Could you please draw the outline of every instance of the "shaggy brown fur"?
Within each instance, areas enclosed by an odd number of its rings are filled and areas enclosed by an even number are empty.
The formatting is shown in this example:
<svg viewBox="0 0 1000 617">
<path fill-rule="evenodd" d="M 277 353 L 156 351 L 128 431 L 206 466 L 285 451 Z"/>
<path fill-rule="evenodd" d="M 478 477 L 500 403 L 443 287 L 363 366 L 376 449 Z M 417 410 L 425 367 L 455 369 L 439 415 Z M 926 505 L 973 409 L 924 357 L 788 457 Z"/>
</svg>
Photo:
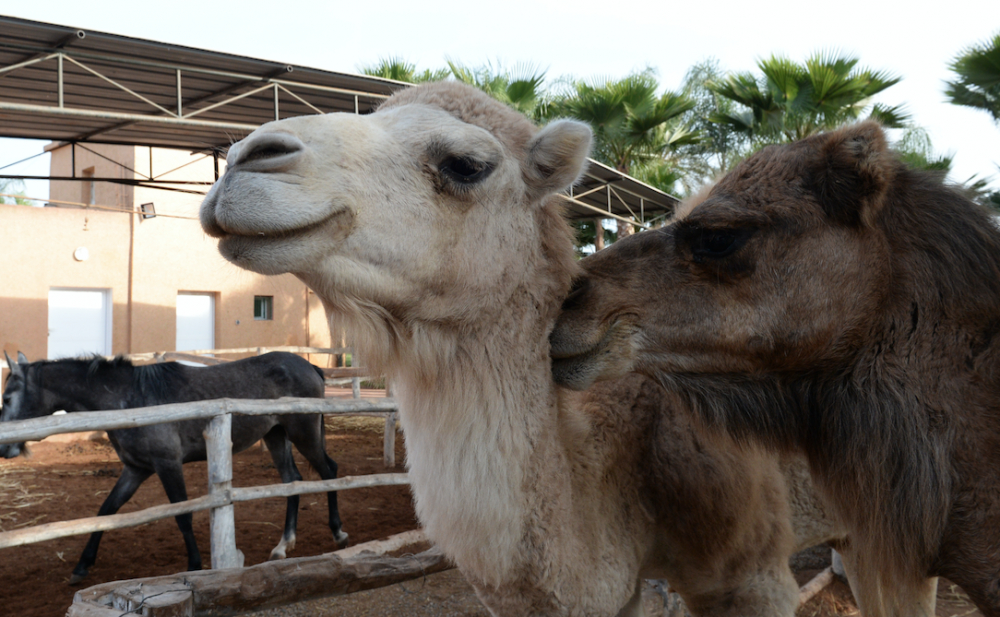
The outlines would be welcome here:
<svg viewBox="0 0 1000 617">
<path fill-rule="evenodd" d="M 799 448 L 807 453 L 816 478 L 851 531 L 861 580 L 877 581 L 904 594 L 919 587 L 927 576 L 944 575 L 962 585 L 985 615 L 1000 615 L 1000 342 L 1000 232 L 987 213 L 936 178 L 906 167 L 888 149 L 880 127 L 864 123 L 785 146 L 769 147 L 734 169 L 688 216 L 668 228 L 627 239 L 582 262 L 587 274 L 578 285 L 552 338 L 559 379 L 580 387 L 596 376 L 619 373 L 623 365 L 657 377 L 669 389 L 686 397 L 705 419 L 741 437 L 753 437 L 779 448 Z M 861 604 L 893 611 L 893 602 L 870 588 L 862 592 Z M 625 358 L 614 365 L 598 358 L 603 355 Z"/>
</svg>

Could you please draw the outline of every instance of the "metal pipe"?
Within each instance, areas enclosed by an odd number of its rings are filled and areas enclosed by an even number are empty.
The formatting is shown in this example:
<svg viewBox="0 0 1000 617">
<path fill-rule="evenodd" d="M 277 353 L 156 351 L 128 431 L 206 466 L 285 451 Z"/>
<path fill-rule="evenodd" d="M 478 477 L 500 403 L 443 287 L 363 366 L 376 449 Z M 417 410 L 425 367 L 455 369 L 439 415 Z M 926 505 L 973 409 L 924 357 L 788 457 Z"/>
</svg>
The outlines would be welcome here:
<svg viewBox="0 0 1000 617">
<path fill-rule="evenodd" d="M 83 118 L 92 118 L 171 125 L 221 129 L 226 130 L 241 130 L 252 131 L 260 125 L 254 124 L 210 121 L 190 120 L 190 115 L 185 118 L 176 118 L 171 112 L 170 116 L 157 116 L 68 108 L 61 108 L 49 106 L 13 103 L 0 101 L 0 110 L 33 113 L 44 115 L 68 116 Z"/>
<path fill-rule="evenodd" d="M 355 115 L 359 114 L 359 97 L 356 95 L 354 95 L 354 101 Z"/>
<path fill-rule="evenodd" d="M 82 52 L 74 50 L 72 54 L 66 54 L 78 58 L 114 62 L 135 66 L 173 70 L 180 69 L 185 72 L 259 82 L 261 79 L 260 75 L 254 75 L 209 69 L 205 69 L 192 66 L 138 60 L 110 55 Z M 377 99 L 388 99 L 389 95 L 342 88 L 275 79 L 270 79 L 269 81 L 292 87 L 298 87 L 326 92 L 360 96 Z M 35 50 L 39 48 L 30 46 L 13 46 L 12 47 L 28 50 Z M 292 66 L 285 66 L 283 72 L 292 72 Z M 0 71 L 9 70 L 18 67 L 14 65 Z"/>
<path fill-rule="evenodd" d="M 274 114 L 274 120 L 276 121 L 280 120 L 279 111 L 279 87 L 276 83 L 273 86 Z"/>
<path fill-rule="evenodd" d="M 92 74 L 126 92 L 167 114 L 174 115 L 172 112 L 147 98 L 137 93 L 125 86 L 109 78 L 97 71 L 75 60 L 69 56 L 65 56 L 69 61 Z M 60 59 L 64 56 L 60 54 Z"/>
<path fill-rule="evenodd" d="M 300 102 L 310 108 L 318 114 L 322 115 L 324 112 L 320 109 L 310 103 L 290 90 L 279 84 L 275 84 L 275 87 L 280 89 Z"/>
<path fill-rule="evenodd" d="M 64 108 L 64 88 L 63 55 L 59 54 L 57 58 L 57 80 L 58 102 L 58 108 Z"/>
<path fill-rule="evenodd" d="M 632 225 L 644 229 L 648 229 L 649 225 L 612 213 L 607 212 L 600 208 L 585 203 L 572 198 L 567 195 L 563 194 L 560 197 L 573 204 L 580 207 L 598 213 L 603 218 L 612 218 Z"/>
<path fill-rule="evenodd" d="M 1 68 L 0 69 L 0 74 L 1 74 L 15 70 L 19 68 L 42 62 L 55 57 L 58 57 L 62 54 L 56 53 L 52 53 L 41 57 L 35 58 Z"/>
<path fill-rule="evenodd" d="M 267 84 L 242 94 L 223 100 L 219 102 L 197 110 L 188 114 L 185 118 L 190 118 L 216 108 L 241 99 L 261 92 L 272 87 L 271 83 Z"/>
<path fill-rule="evenodd" d="M 176 71 L 176 90 L 177 118 L 183 118 L 182 107 L 182 84 L 181 69 L 178 68 Z"/>
</svg>

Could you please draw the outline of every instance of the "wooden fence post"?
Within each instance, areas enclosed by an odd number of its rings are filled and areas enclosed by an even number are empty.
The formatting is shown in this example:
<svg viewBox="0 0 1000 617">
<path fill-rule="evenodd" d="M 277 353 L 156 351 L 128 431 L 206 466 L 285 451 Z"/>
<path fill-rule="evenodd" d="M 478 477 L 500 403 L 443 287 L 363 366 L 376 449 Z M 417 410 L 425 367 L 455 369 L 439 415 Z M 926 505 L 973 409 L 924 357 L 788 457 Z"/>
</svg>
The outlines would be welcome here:
<svg viewBox="0 0 1000 617">
<path fill-rule="evenodd" d="M 396 430 L 397 414 L 395 412 L 386 414 L 384 432 L 384 465 L 389 468 L 395 468 L 395 436 Z M 391 386 L 387 378 L 385 383 L 386 391 L 386 396 L 391 398 L 393 394 Z"/>
<path fill-rule="evenodd" d="M 227 413 L 214 417 L 204 431 L 208 461 L 209 494 L 228 492 L 232 487 L 232 413 Z M 211 565 L 212 569 L 243 567 L 244 556 L 236 547 L 235 536 L 234 505 L 230 504 L 210 510 L 210 527 Z"/>
</svg>

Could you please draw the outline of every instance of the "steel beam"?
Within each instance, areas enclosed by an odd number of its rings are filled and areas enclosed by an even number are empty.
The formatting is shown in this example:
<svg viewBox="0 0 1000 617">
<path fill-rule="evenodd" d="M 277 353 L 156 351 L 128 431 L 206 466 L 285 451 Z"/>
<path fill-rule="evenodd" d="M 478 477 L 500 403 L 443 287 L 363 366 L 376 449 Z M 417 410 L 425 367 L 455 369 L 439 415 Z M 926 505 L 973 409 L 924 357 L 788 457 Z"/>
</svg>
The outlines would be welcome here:
<svg viewBox="0 0 1000 617">
<path fill-rule="evenodd" d="M 227 130 L 245 130 L 252 131 L 260 125 L 243 123 L 194 120 L 187 118 L 177 118 L 173 116 L 160 116 L 68 108 L 61 108 L 49 106 L 13 103 L 0 101 L 0 111 L 9 111 L 45 115 L 67 116 L 92 119 L 105 119 L 133 123 L 145 123 Z M 98 131 L 103 133 L 111 128 Z"/>
</svg>

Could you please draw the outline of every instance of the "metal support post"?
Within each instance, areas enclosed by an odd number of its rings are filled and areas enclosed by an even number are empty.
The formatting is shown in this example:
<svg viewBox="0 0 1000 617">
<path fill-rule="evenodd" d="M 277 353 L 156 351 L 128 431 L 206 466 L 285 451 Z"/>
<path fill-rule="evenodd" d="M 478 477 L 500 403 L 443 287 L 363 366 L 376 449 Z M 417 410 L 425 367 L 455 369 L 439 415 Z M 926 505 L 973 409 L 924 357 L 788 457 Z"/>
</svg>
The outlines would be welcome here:
<svg viewBox="0 0 1000 617">
<path fill-rule="evenodd" d="M 182 84 L 181 69 L 178 68 L 176 71 L 176 88 L 177 118 L 183 118 L 182 105 Z"/>
<path fill-rule="evenodd" d="M 279 92 L 278 85 L 274 83 L 273 89 L 274 111 L 274 120 L 276 121 L 280 120 L 279 111 Z"/>
<path fill-rule="evenodd" d="M 64 108 L 64 100 L 63 55 L 59 54 L 57 57 L 57 80 L 58 102 L 58 108 Z"/>
</svg>

